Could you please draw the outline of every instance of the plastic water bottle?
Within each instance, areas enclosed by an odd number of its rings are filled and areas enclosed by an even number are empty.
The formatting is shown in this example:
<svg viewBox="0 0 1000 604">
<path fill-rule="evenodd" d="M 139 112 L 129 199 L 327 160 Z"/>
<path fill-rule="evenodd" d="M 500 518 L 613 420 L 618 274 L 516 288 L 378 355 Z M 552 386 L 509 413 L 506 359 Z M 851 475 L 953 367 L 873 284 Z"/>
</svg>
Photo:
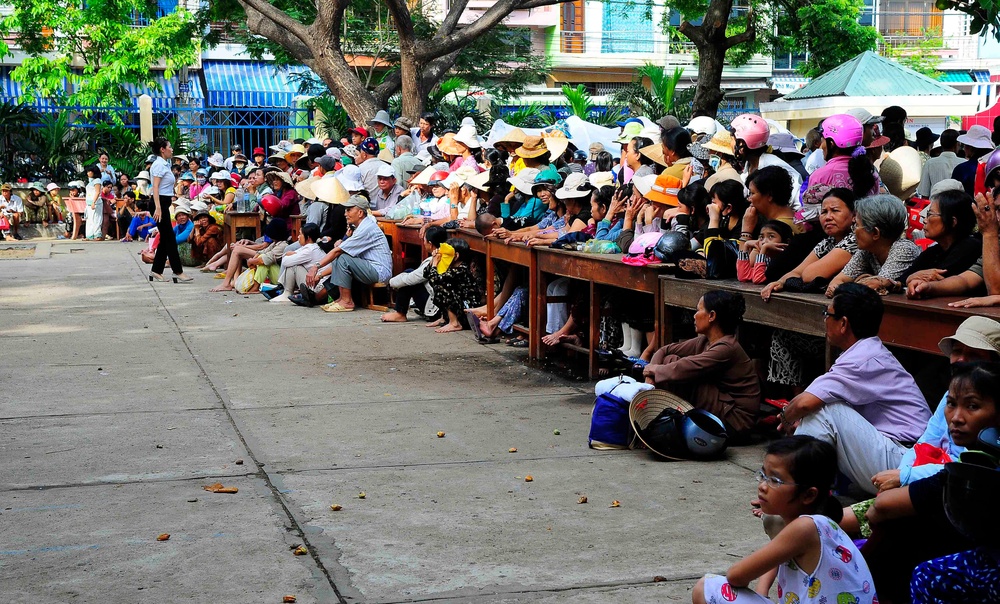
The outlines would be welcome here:
<svg viewBox="0 0 1000 604">
<path fill-rule="evenodd" d="M 244 190 L 240 189 L 237 189 L 234 196 L 234 202 L 236 209 L 237 213 L 244 213 L 248 211 L 246 206 L 245 199 L 246 194 Z"/>
</svg>

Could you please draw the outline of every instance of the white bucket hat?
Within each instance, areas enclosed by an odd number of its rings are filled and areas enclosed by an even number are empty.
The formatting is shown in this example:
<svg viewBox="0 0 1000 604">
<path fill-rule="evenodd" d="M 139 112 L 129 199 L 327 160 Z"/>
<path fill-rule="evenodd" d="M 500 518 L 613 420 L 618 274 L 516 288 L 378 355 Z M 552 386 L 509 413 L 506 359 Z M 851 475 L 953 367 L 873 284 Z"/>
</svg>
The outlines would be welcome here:
<svg viewBox="0 0 1000 604">
<path fill-rule="evenodd" d="M 479 148 L 481 147 L 476 130 L 474 126 L 462 126 L 454 138 L 455 141 L 463 144 L 470 149 Z"/>
<path fill-rule="evenodd" d="M 516 175 L 507 179 L 512 184 L 516 190 L 527 195 L 531 195 L 535 179 L 538 176 L 539 170 L 535 168 L 524 168 Z"/>
<path fill-rule="evenodd" d="M 980 149 L 994 149 L 995 147 L 993 143 L 990 130 L 984 126 L 976 124 L 970 127 L 966 134 L 957 137 L 957 141 L 969 147 Z"/>
<path fill-rule="evenodd" d="M 224 167 L 224 159 L 221 153 L 216 152 L 210 156 L 207 160 L 210 165 L 217 167 Z"/>
<path fill-rule="evenodd" d="M 366 189 L 362 181 L 360 168 L 352 164 L 343 168 L 336 176 L 336 177 L 348 192 L 354 192 Z"/>
</svg>

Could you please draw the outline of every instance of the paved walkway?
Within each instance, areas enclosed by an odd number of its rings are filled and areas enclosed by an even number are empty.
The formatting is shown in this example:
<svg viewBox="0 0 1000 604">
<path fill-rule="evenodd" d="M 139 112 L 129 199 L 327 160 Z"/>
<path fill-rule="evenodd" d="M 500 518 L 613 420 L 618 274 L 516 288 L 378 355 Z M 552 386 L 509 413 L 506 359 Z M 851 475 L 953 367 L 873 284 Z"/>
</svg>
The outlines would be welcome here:
<svg viewBox="0 0 1000 604">
<path fill-rule="evenodd" d="M 301 602 L 638 602 L 689 601 L 691 584 L 705 571 L 720 571 L 764 542 L 760 527 L 747 511 L 761 448 L 732 450 L 726 462 L 661 463 L 640 452 L 594 452 L 586 446 L 593 387 L 527 368 L 513 348 L 475 344 L 469 333 L 436 335 L 421 323 L 381 325 L 375 312 L 332 314 L 264 303 L 260 298 L 208 293 L 215 281 L 200 273 L 191 285 L 148 283 L 137 255 L 141 244 L 56 242 L 30 260 L 0 260 L 0 524 L 0 584 L 8 602 L 278 602 L 291 593 Z M 216 482 L 239 488 L 238 494 L 211 494 L 201 487 Z M 307 556 L 292 555 L 295 544 L 305 544 Z"/>
</svg>

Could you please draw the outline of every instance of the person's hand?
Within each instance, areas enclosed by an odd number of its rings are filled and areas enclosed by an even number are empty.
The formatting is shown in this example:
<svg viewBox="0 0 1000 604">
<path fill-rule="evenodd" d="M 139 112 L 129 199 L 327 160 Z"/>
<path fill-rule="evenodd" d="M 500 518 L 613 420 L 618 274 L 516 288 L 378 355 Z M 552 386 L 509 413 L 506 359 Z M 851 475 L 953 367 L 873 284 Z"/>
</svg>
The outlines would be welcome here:
<svg viewBox="0 0 1000 604">
<path fill-rule="evenodd" d="M 777 429 L 787 436 L 792 436 L 797 428 L 800 422 L 796 421 L 794 422 L 786 423 L 784 422 L 779 424 Z"/>
<path fill-rule="evenodd" d="M 688 163 L 685 167 L 683 171 L 681 182 L 682 182 L 682 188 L 688 186 L 694 174 L 694 168 L 693 163 Z"/>
<path fill-rule="evenodd" d="M 914 299 L 921 299 L 930 296 L 934 288 L 934 283 L 930 281 L 924 281 L 920 280 L 912 281 L 907 282 L 906 293 L 907 298 Z"/>
<path fill-rule="evenodd" d="M 746 233 L 752 233 L 756 228 L 758 217 L 756 209 L 751 204 L 745 212 L 742 222 L 741 232 Z"/>
<path fill-rule="evenodd" d="M 475 228 L 475 221 L 467 219 L 468 218 L 464 218 L 459 220 L 459 224 L 460 228 L 472 229 Z"/>
<path fill-rule="evenodd" d="M 154 221 L 158 224 L 161 220 L 162 214 L 159 206 L 158 204 L 153 214 Z"/>
<path fill-rule="evenodd" d="M 619 189 L 613 196 L 612 201 L 607 213 L 607 218 L 609 222 L 613 221 L 615 215 L 617 215 L 626 205 L 627 201 L 623 194 L 623 189 Z"/>
<path fill-rule="evenodd" d="M 507 238 L 509 236 L 509 232 L 507 229 L 500 227 L 502 228 L 497 228 L 493 230 L 492 235 L 498 238 L 503 239 Z"/>
<path fill-rule="evenodd" d="M 1000 232 L 1000 225 L 997 218 L 997 211 L 994 198 L 992 192 L 988 191 L 984 194 L 977 194 L 975 198 L 975 202 L 972 206 L 977 222 L 980 231 L 984 238 L 988 236 L 997 237 Z"/>
<path fill-rule="evenodd" d="M 507 194 L 505 198 L 505 202 L 508 203 L 514 198 L 516 192 L 517 191 L 513 190 Z"/>
<path fill-rule="evenodd" d="M 636 200 L 630 200 L 626 206 L 626 218 L 634 221 L 639 212 L 644 209 L 648 202 L 643 198 Z"/>
<path fill-rule="evenodd" d="M 778 292 L 783 291 L 784 286 L 784 282 L 779 280 L 766 285 L 761 292 L 761 297 L 763 301 L 768 302 L 772 294 Z"/>
<path fill-rule="evenodd" d="M 872 479 L 872 483 L 879 492 L 883 492 L 901 486 L 900 475 L 900 471 L 897 469 L 891 469 L 877 473 Z"/>
<path fill-rule="evenodd" d="M 314 266 L 307 271 L 306 279 L 306 283 L 309 287 L 313 287 L 318 283 L 317 275 L 318 271 L 318 267 Z"/>
<path fill-rule="evenodd" d="M 766 242 L 759 246 L 759 253 L 766 255 L 770 257 L 783 251 L 787 248 L 788 243 L 772 242 Z"/>
<path fill-rule="evenodd" d="M 714 222 L 717 224 L 721 217 L 721 211 L 718 206 L 714 203 L 710 203 L 706 206 L 706 210 L 709 217 L 710 222 Z"/>
<path fill-rule="evenodd" d="M 422 240 L 424 239 L 426 231 L 429 225 L 429 223 L 423 223 L 419 229 L 418 234 L 419 238 Z"/>
<path fill-rule="evenodd" d="M 836 288 L 840 283 L 838 282 L 831 282 L 827 287 L 824 293 L 827 298 L 833 298 L 834 292 Z"/>
<path fill-rule="evenodd" d="M 1000 295 L 988 295 L 990 296 L 968 298 L 968 299 L 950 303 L 947 306 L 955 308 L 968 308 L 983 307 L 1000 306 Z"/>
<path fill-rule="evenodd" d="M 947 275 L 947 270 L 943 269 L 935 269 L 926 269 L 914 272 L 907 279 L 908 284 L 915 281 L 922 281 L 927 282 L 943 280 Z"/>
<path fill-rule="evenodd" d="M 439 263 L 441 259 L 441 255 L 440 251 L 436 251 L 432 257 L 431 265 L 436 267 Z"/>
</svg>

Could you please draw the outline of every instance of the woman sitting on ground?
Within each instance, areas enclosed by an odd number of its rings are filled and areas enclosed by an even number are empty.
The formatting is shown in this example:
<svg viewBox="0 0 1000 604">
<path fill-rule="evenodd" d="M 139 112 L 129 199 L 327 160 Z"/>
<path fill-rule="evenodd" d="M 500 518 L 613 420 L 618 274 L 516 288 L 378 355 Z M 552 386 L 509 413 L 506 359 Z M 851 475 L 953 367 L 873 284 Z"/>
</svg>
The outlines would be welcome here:
<svg viewBox="0 0 1000 604">
<path fill-rule="evenodd" d="M 418 313 L 429 320 L 438 312 L 431 299 L 432 290 L 425 275 L 425 271 L 432 263 L 441 244 L 445 243 L 448 237 L 448 231 L 440 226 L 431 226 L 424 233 L 424 239 L 423 246 L 426 257 L 416 269 L 406 271 L 392 277 L 389 282 L 389 286 L 393 289 L 395 296 L 394 310 L 388 311 L 381 316 L 381 322 L 407 322 L 407 314 L 412 302 Z"/>
<path fill-rule="evenodd" d="M 244 261 L 250 266 L 250 261 L 254 261 L 253 267 L 280 265 L 280 261 L 287 245 L 288 232 L 286 222 L 279 218 L 272 218 L 265 227 L 263 237 L 255 242 L 247 240 L 242 240 L 231 247 L 228 257 L 228 263 L 222 284 L 211 289 L 210 292 L 221 292 L 234 290 L 233 282 L 242 268 Z M 258 287 L 266 276 L 262 270 L 259 276 L 255 271 L 255 282 L 258 275 L 262 281 L 257 281 Z M 209 263 L 206 268 L 210 267 L 220 259 L 216 258 Z"/>
<path fill-rule="evenodd" d="M 699 300 L 693 320 L 697 337 L 665 346 L 655 352 L 651 361 L 643 370 L 646 382 L 679 395 L 696 407 L 714 414 L 724 422 L 731 435 L 746 433 L 754 426 L 759 409 L 761 393 L 759 381 L 754 365 L 737 340 L 736 333 L 746 309 L 745 301 L 740 294 L 717 290 L 708 292 Z"/>
<path fill-rule="evenodd" d="M 137 239 L 141 241 L 146 239 L 149 235 L 149 230 L 157 225 L 151 214 L 151 202 L 147 199 L 136 202 L 136 211 L 132 217 L 124 237 L 120 240 L 123 242 L 130 242 Z"/>
<path fill-rule="evenodd" d="M 465 240 L 453 238 L 442 244 L 434 255 L 431 263 L 424 268 L 424 276 L 431 285 L 433 302 L 441 310 L 442 316 L 439 320 L 429 324 L 438 333 L 443 333 L 463 330 L 466 309 L 478 306 L 482 303 L 483 294 L 471 270 L 469 263 L 471 259 L 471 251 L 468 244 Z"/>
<path fill-rule="evenodd" d="M 841 272 L 828 286 L 826 292 L 827 297 L 832 297 L 835 290 L 841 283 L 856 282 L 865 285 L 881 293 L 898 292 L 903 290 L 902 277 L 920 253 L 920 249 L 911 241 L 903 236 L 907 222 L 907 211 L 902 201 L 893 195 L 881 194 L 860 199 L 856 203 L 855 235 L 857 240 L 858 250 Z"/>
<path fill-rule="evenodd" d="M 198 211 L 194 218 L 194 227 L 190 239 L 192 260 L 198 265 L 202 267 L 219 252 L 223 244 L 223 230 L 218 226 L 206 207 Z"/>
<path fill-rule="evenodd" d="M 904 273 L 907 297 L 916 299 L 936 297 L 936 285 L 947 278 L 959 275 L 969 269 L 982 254 L 982 241 L 971 234 L 977 222 L 972 209 L 973 199 L 963 191 L 947 190 L 933 197 L 927 210 L 924 229 L 924 236 L 937 244 L 929 247 L 920 254 L 908 270 Z"/>
</svg>

